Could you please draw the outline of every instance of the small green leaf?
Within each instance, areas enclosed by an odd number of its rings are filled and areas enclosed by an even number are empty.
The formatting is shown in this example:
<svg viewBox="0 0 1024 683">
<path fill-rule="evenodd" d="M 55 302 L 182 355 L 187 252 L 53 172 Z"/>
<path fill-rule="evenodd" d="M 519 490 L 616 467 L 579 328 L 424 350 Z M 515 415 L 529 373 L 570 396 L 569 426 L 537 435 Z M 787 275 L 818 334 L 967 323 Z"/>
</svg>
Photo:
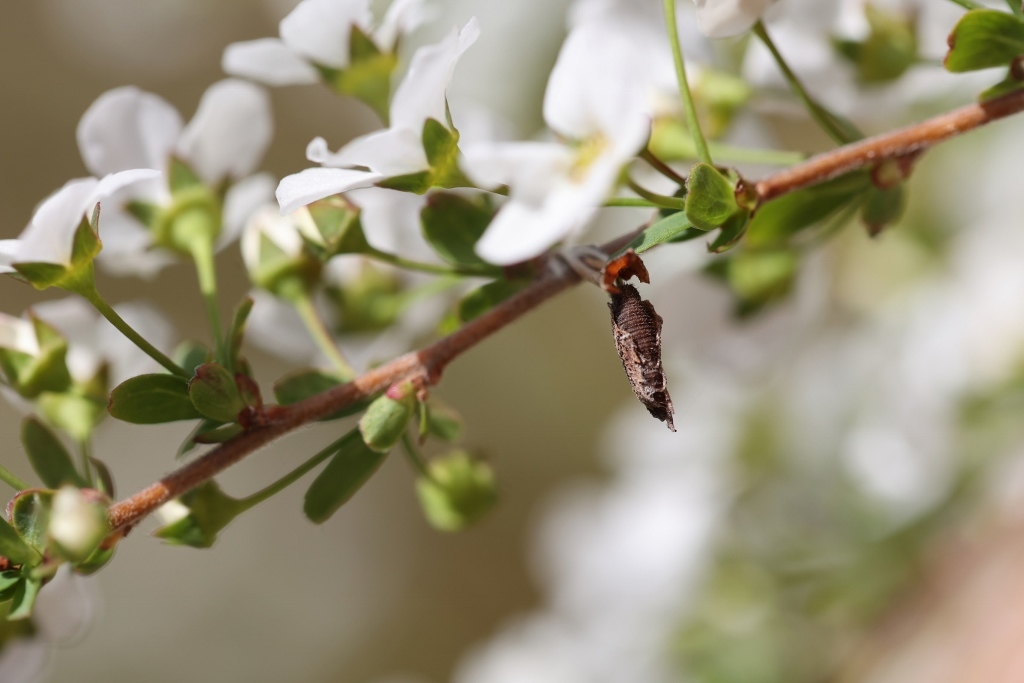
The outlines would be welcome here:
<svg viewBox="0 0 1024 683">
<path fill-rule="evenodd" d="M 185 341 L 178 345 L 175 350 L 172 357 L 175 363 L 186 370 L 193 373 L 197 367 L 206 363 L 212 360 L 212 355 L 207 346 L 199 342 L 193 341 Z"/>
<path fill-rule="evenodd" d="M 215 432 L 223 426 L 223 423 L 217 421 L 204 418 L 196 424 L 185 439 L 181 444 L 176 454 L 176 458 L 181 458 L 203 442 L 198 439 L 203 436 Z M 232 424 L 231 427 L 240 427 L 236 424 Z"/>
<path fill-rule="evenodd" d="M 246 322 L 254 304 L 252 297 L 247 296 L 242 299 L 235 311 L 228 334 L 229 343 L 228 352 L 229 356 L 227 360 L 228 367 L 233 369 L 239 356 L 245 333 Z"/>
<path fill-rule="evenodd" d="M 363 441 L 362 436 L 358 430 L 352 430 L 339 444 L 338 451 L 325 468 L 316 478 L 306 493 L 304 503 L 304 513 L 313 522 L 319 524 L 327 520 L 364 485 L 379 467 L 387 455 L 371 449 Z"/>
<path fill-rule="evenodd" d="M 411 383 L 408 382 L 391 387 L 385 395 L 379 397 L 372 402 L 360 420 L 359 429 L 367 446 L 379 452 L 386 453 L 401 439 L 413 414 L 416 404 L 415 391 Z"/>
<path fill-rule="evenodd" d="M 484 285 L 468 293 L 459 303 L 457 309 L 458 318 L 464 323 L 474 319 L 485 313 L 495 306 L 523 289 L 528 285 L 530 281 L 499 279 Z"/>
<path fill-rule="evenodd" d="M 30 616 L 41 585 L 41 579 L 33 578 L 30 576 L 24 576 L 15 588 L 11 604 L 6 618 L 9 620 L 17 620 L 24 619 Z"/>
<path fill-rule="evenodd" d="M 371 252 L 363 230 L 358 209 L 340 197 L 330 197 L 310 204 L 308 208 L 313 221 L 323 241 L 324 260 L 338 254 L 361 253 Z"/>
<path fill-rule="evenodd" d="M 747 251 L 743 250 L 728 261 L 727 275 L 729 283 L 735 293 L 745 301 L 762 303 L 779 298 L 788 293 L 799 262 L 797 255 L 788 250 L 772 251 Z"/>
<path fill-rule="evenodd" d="M 0 573 L 0 602 L 4 602 L 11 599 L 14 589 L 22 577 L 22 573 L 18 570 L 7 570 Z"/>
<path fill-rule="evenodd" d="M 105 566 L 112 558 L 116 550 L 116 546 L 106 549 L 98 548 L 85 560 L 74 565 L 74 572 L 85 577 L 93 574 Z"/>
<path fill-rule="evenodd" d="M 415 487 L 427 520 L 434 528 L 444 531 L 458 531 L 476 522 L 488 513 L 497 501 L 497 489 L 492 469 L 486 463 L 472 459 L 468 454 L 462 451 L 456 451 L 441 458 L 433 460 L 428 467 L 429 476 L 419 478 Z"/>
<path fill-rule="evenodd" d="M 50 511 L 53 495 L 52 491 L 40 489 L 33 489 L 19 493 L 10 505 L 12 524 L 14 528 L 26 543 L 40 553 L 45 552 L 47 545 L 47 529 L 49 525 Z"/>
<path fill-rule="evenodd" d="M 747 229 L 747 244 L 752 247 L 769 247 L 782 245 L 793 235 L 806 228 L 818 223 L 831 216 L 865 193 L 872 186 L 870 174 L 866 172 L 853 172 L 822 184 L 798 190 L 770 201 L 756 211 Z"/>
<path fill-rule="evenodd" d="M 450 407 L 435 400 L 431 400 L 426 405 L 425 433 L 448 442 L 457 441 L 461 436 L 463 429 L 463 421 L 460 415 Z"/>
<path fill-rule="evenodd" d="M 944 61 L 945 68 L 952 72 L 963 72 L 1008 65 L 1019 55 L 1024 54 L 1024 21 L 1014 15 L 994 10 L 980 9 L 967 12 L 955 26 L 948 40 L 950 47 Z"/>
<path fill-rule="evenodd" d="M 420 219 L 423 235 L 434 249 L 446 262 L 457 265 L 465 264 L 487 266 L 489 265 L 475 253 L 474 248 L 493 218 L 494 212 L 488 201 L 476 201 L 450 193 L 439 192 L 428 197 L 426 204 L 420 214 Z M 491 266 L 496 274 L 500 274 L 500 268 Z"/>
<path fill-rule="evenodd" d="M 189 165 L 175 157 L 171 157 L 167 174 L 169 186 L 172 194 L 176 194 L 184 190 L 203 185 L 202 181 Z"/>
<path fill-rule="evenodd" d="M 12 526 L 0 516 L 0 555 L 9 559 L 13 564 L 22 565 L 29 565 L 34 564 L 42 558 L 31 546 L 27 544 Z"/>
<path fill-rule="evenodd" d="M 867 193 L 866 201 L 861 209 L 861 218 L 871 236 L 877 235 L 887 226 L 895 222 L 901 217 L 905 207 L 905 187 L 901 184 L 887 189 L 873 188 Z"/>
<path fill-rule="evenodd" d="M 37 399 L 36 407 L 48 423 L 66 432 L 77 442 L 82 442 L 88 439 L 96 427 L 106 416 L 106 395 L 100 398 L 79 393 L 61 393 L 43 392 Z"/>
<path fill-rule="evenodd" d="M 348 67 L 340 70 L 321 68 L 321 73 L 333 86 L 337 92 L 357 98 L 375 111 L 382 121 L 387 125 L 388 119 L 391 85 L 391 75 L 397 65 L 397 56 L 392 52 L 381 52 L 370 38 L 353 23 L 350 35 L 350 58 Z"/>
<path fill-rule="evenodd" d="M 684 212 L 675 212 L 654 222 L 632 241 L 620 250 L 620 254 L 631 248 L 638 254 L 662 243 L 676 239 L 693 228 Z M 698 235 L 705 231 L 694 232 Z"/>
<path fill-rule="evenodd" d="M 1024 58 L 1018 57 L 1011 65 L 1007 77 L 1002 81 L 983 91 L 979 96 L 979 101 L 983 102 L 993 99 L 1015 92 L 1024 88 Z"/>
<path fill-rule="evenodd" d="M 745 212 L 737 212 L 730 217 L 725 224 L 722 225 L 719 233 L 715 240 L 709 245 L 708 250 L 712 253 L 722 253 L 729 250 L 738 243 L 745 233 L 749 222 L 749 215 Z"/>
<path fill-rule="evenodd" d="M 94 488 L 112 499 L 115 495 L 116 491 L 112 475 L 107 465 L 102 461 L 94 457 L 88 458 L 94 470 Z"/>
<path fill-rule="evenodd" d="M 688 189 L 685 201 L 686 205 L 685 213 L 692 226 L 707 231 L 720 227 L 734 214 L 740 210 L 735 199 L 735 187 L 725 176 L 712 166 L 701 162 L 694 165 L 691 169 L 687 185 Z"/>
<path fill-rule="evenodd" d="M 209 480 L 180 498 L 180 502 L 188 508 L 190 512 L 186 517 L 157 530 L 154 535 L 172 545 L 184 545 L 197 548 L 208 548 L 213 545 L 219 532 L 247 508 L 240 501 L 223 493 L 215 481 Z"/>
<path fill-rule="evenodd" d="M 196 368 L 194 377 L 188 382 L 188 392 L 194 406 L 204 417 L 224 423 L 230 423 L 236 421 L 238 414 L 247 407 L 239 391 L 234 375 L 223 366 L 211 362 Z"/>
<path fill-rule="evenodd" d="M 135 377 L 125 381 L 113 390 L 107 410 L 114 418 L 136 424 L 156 424 L 181 420 L 197 419 L 203 416 L 195 407 L 189 395 L 188 382 L 180 377 L 167 374 L 148 374 Z"/>
<path fill-rule="evenodd" d="M 42 481 L 48 488 L 57 488 L 64 484 L 70 484 L 78 488 L 83 488 L 91 486 L 76 469 L 70 455 L 58 438 L 49 428 L 36 418 L 29 416 L 22 422 L 21 440 L 31 465 Z"/>
</svg>

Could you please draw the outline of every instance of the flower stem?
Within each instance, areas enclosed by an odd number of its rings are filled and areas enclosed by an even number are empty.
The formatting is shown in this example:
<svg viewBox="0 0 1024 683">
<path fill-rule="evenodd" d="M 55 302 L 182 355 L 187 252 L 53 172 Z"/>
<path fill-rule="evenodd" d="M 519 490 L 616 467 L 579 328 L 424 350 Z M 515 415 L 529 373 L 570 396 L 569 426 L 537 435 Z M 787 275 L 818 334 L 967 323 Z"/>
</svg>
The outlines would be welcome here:
<svg viewBox="0 0 1024 683">
<path fill-rule="evenodd" d="M 90 482 L 93 480 L 92 469 L 90 460 L 91 452 L 91 445 L 87 437 L 80 442 L 80 455 L 84 478 Z"/>
<path fill-rule="evenodd" d="M 493 270 L 485 266 L 460 265 L 456 266 L 450 266 L 426 263 L 408 259 L 372 248 L 364 255 L 400 268 L 438 275 L 459 276 L 493 276 Z"/>
<path fill-rule="evenodd" d="M 848 125 L 844 125 L 830 112 L 814 100 L 785 60 L 775 44 L 768 34 L 763 22 L 759 22 L 754 25 L 753 31 L 770 51 L 776 63 L 794 92 L 803 103 L 812 117 L 825 132 L 838 144 L 848 144 L 862 137 L 858 131 L 854 130 Z"/>
<path fill-rule="evenodd" d="M 123 320 L 113 308 L 103 300 L 94 286 L 76 290 L 93 305 L 102 316 L 140 349 L 173 374 L 190 379 L 192 374 L 179 366 L 167 356 L 158 350 Z"/>
<path fill-rule="evenodd" d="M 221 324 L 217 292 L 218 292 L 212 239 L 200 238 L 192 241 L 190 245 L 192 257 L 196 267 L 200 290 L 206 308 L 211 334 L 213 338 L 216 359 L 221 363 L 227 363 L 227 356 Z"/>
<path fill-rule="evenodd" d="M 658 207 L 679 210 L 685 210 L 686 207 L 684 199 L 657 194 L 645 189 L 634 181 L 630 179 L 628 185 L 630 188 L 644 199 L 655 204 Z"/>
<path fill-rule="evenodd" d="M 16 491 L 21 491 L 30 488 L 29 484 L 18 477 L 1 465 L 0 466 L 0 480 L 6 483 Z"/>
<path fill-rule="evenodd" d="M 649 148 L 645 148 L 641 153 L 641 158 L 643 159 L 656 170 L 669 179 L 681 186 L 685 186 L 686 182 L 685 178 L 679 174 L 666 163 L 652 153 Z"/>
<path fill-rule="evenodd" d="M 344 436 L 330 444 L 306 461 L 278 480 L 257 492 L 237 501 L 240 511 L 244 512 L 272 497 L 294 483 L 321 463 L 336 453 L 341 443 L 348 435 Z"/>
<path fill-rule="evenodd" d="M 695 106 L 687 80 L 684 59 L 679 40 L 675 11 L 675 0 L 664 0 L 664 10 L 668 35 L 672 50 L 678 84 L 684 107 L 687 125 L 694 142 L 699 160 L 710 165 L 713 163 L 706 141 L 700 128 Z"/>
<path fill-rule="evenodd" d="M 403 450 L 411 464 L 418 474 L 428 479 L 432 479 L 429 469 L 424 459 L 413 442 L 407 431 L 402 436 Z"/>
<path fill-rule="evenodd" d="M 342 353 L 323 319 L 317 310 L 309 291 L 305 287 L 288 298 L 299 314 L 311 336 L 319 349 L 331 362 L 340 375 L 341 380 L 347 381 L 354 377 L 356 373 L 349 362 Z"/>
<path fill-rule="evenodd" d="M 660 205 L 642 198 L 620 197 L 606 199 L 602 206 L 607 207 L 626 207 L 649 208 L 661 208 Z"/>
</svg>

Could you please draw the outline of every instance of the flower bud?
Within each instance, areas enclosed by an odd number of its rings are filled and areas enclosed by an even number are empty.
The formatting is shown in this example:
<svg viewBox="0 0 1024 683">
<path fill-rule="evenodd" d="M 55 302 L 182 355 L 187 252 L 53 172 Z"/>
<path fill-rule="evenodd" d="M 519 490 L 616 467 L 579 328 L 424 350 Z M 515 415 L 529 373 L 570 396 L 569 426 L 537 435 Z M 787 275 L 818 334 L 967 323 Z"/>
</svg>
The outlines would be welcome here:
<svg viewBox="0 0 1024 683">
<path fill-rule="evenodd" d="M 493 507 L 497 500 L 497 491 L 493 472 L 489 465 L 479 460 L 473 460 L 465 451 L 455 451 L 445 456 L 434 460 L 429 465 L 429 476 L 421 477 L 417 482 L 417 493 L 428 522 L 437 529 L 444 531 L 458 531 L 478 521 Z"/>
<path fill-rule="evenodd" d="M 309 285 L 318 278 L 321 264 L 306 247 L 304 239 L 318 244 L 322 238 L 307 209 L 301 208 L 286 216 L 280 216 L 276 208 L 269 207 L 254 215 L 246 227 L 241 240 L 242 255 L 251 280 L 254 284 L 279 296 L 287 297 L 289 288 L 297 282 Z"/>
<path fill-rule="evenodd" d="M 372 402 L 360 420 L 359 427 L 365 444 L 376 452 L 387 452 L 400 440 L 414 411 L 416 403 L 415 388 L 412 382 L 405 382 L 393 386 L 382 396 Z"/>
<path fill-rule="evenodd" d="M 96 496 L 91 496 L 81 489 L 66 486 L 59 489 L 53 496 L 48 529 L 49 538 L 58 548 L 61 554 L 73 561 L 82 561 L 90 556 L 110 532 L 110 527 L 107 520 L 105 507 Z"/>
</svg>

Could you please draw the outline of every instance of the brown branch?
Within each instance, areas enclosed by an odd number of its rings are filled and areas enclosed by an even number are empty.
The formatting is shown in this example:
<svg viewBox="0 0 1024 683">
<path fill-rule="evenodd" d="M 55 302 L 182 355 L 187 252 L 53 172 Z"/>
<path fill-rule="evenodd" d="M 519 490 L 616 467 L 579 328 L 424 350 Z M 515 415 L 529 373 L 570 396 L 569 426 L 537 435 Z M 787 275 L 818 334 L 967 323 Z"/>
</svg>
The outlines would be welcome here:
<svg viewBox="0 0 1024 683">
<path fill-rule="evenodd" d="M 904 157 L 921 152 L 940 142 L 1024 110 L 1024 89 L 986 102 L 968 105 L 902 129 L 853 143 L 824 153 L 768 177 L 754 185 L 762 203 L 798 189 L 826 181 L 853 170 L 872 166 L 884 160 Z"/>
<path fill-rule="evenodd" d="M 108 514 L 114 530 L 127 530 L 166 502 L 187 492 L 280 436 L 365 398 L 378 394 L 397 382 L 419 377 L 431 384 L 436 383 L 447 364 L 459 355 L 537 306 L 579 282 L 579 275 L 554 259 L 549 259 L 545 273 L 527 288 L 433 345 L 399 357 L 370 371 L 350 382 L 291 406 L 270 408 L 263 422 L 238 437 L 213 449 L 152 485 L 111 507 Z M 918 153 L 937 143 L 996 120 L 1024 110 L 1024 90 L 983 103 L 969 105 L 900 130 L 841 147 L 779 172 L 757 183 L 756 188 L 762 202 L 856 169 L 875 165 L 884 159 L 901 158 Z M 605 253 L 613 253 L 630 241 L 637 233 L 631 233 L 602 246 Z"/>
</svg>

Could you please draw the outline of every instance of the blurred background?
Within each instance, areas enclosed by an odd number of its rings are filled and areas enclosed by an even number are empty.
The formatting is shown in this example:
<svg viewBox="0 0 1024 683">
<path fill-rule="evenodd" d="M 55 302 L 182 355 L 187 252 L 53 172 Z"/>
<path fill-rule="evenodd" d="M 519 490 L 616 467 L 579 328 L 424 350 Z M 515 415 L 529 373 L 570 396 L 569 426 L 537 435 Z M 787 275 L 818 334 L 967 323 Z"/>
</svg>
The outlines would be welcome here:
<svg viewBox="0 0 1024 683">
<path fill-rule="evenodd" d="M 918 163 L 903 220 L 874 240 L 856 222 L 806 253 L 792 287 L 756 315 L 738 319 L 734 294 L 702 271 L 710 260 L 701 241 L 656 250 L 647 261 L 654 283 L 643 291 L 665 318 L 665 362 L 677 411 L 677 435 L 650 417 L 630 392 L 612 343 L 603 292 L 582 286 L 541 308 L 453 363 L 437 393 L 467 420 L 466 447 L 485 455 L 498 473 L 502 502 L 478 527 L 452 536 L 436 532 L 423 521 L 407 463 L 393 456 L 358 496 L 322 527 L 301 515 L 301 484 L 235 521 L 209 552 L 165 546 L 147 535 L 154 521 L 134 531 L 111 564 L 90 581 L 99 608 L 91 629 L 54 649 L 49 681 L 458 681 L 462 683 L 625 681 L 1022 680 L 1024 541 L 1024 449 L 1019 416 L 1024 407 L 1024 224 L 1010 199 L 1018 194 L 1024 121 L 1011 120 L 943 145 Z M 274 35 L 292 0 L 33 0 L 0 0 L 0 63 L 3 238 L 17 235 L 39 201 L 70 178 L 87 175 L 74 140 L 78 118 L 102 91 L 128 83 L 162 95 L 189 118 L 206 86 L 222 77 L 220 55 L 227 43 Z M 540 131 L 543 88 L 566 30 L 567 0 L 437 2 L 441 17 L 415 34 L 414 44 L 429 42 L 476 14 L 484 35 L 457 71 L 453 97 L 470 97 L 502 113 L 522 138 Z M 305 143 L 322 134 L 334 148 L 375 125 L 364 106 L 312 86 L 272 89 L 277 134 L 263 167 L 279 177 L 306 167 Z M 889 128 L 970 98 L 979 89 L 908 76 L 907 81 L 858 99 L 840 91 L 821 95 L 871 131 Z M 100 429 L 96 450 L 109 464 L 123 495 L 168 472 L 187 425 L 144 428 L 109 422 Z M 192 269 L 179 264 L 152 281 L 103 277 L 99 286 L 112 301 L 149 300 L 174 319 L 181 340 L 205 335 Z M 282 475 L 337 434 L 334 423 L 297 433 L 230 470 L 220 481 L 228 493 L 243 495 Z M 828 144 L 769 98 L 755 115 L 735 121 L 733 135 L 752 144 L 814 151 Z M 28 468 L 17 444 L 21 412 L 2 404 L 3 464 L 20 473 Z M 236 248 L 221 253 L 224 301 L 235 301 L 248 287 Z M 23 284 L 4 281 L 1 310 L 16 315 L 41 297 Z M 641 211 L 613 209 L 598 222 L 598 235 L 621 231 L 646 219 Z M 258 379 L 269 384 L 289 366 L 252 348 Z"/>
</svg>

